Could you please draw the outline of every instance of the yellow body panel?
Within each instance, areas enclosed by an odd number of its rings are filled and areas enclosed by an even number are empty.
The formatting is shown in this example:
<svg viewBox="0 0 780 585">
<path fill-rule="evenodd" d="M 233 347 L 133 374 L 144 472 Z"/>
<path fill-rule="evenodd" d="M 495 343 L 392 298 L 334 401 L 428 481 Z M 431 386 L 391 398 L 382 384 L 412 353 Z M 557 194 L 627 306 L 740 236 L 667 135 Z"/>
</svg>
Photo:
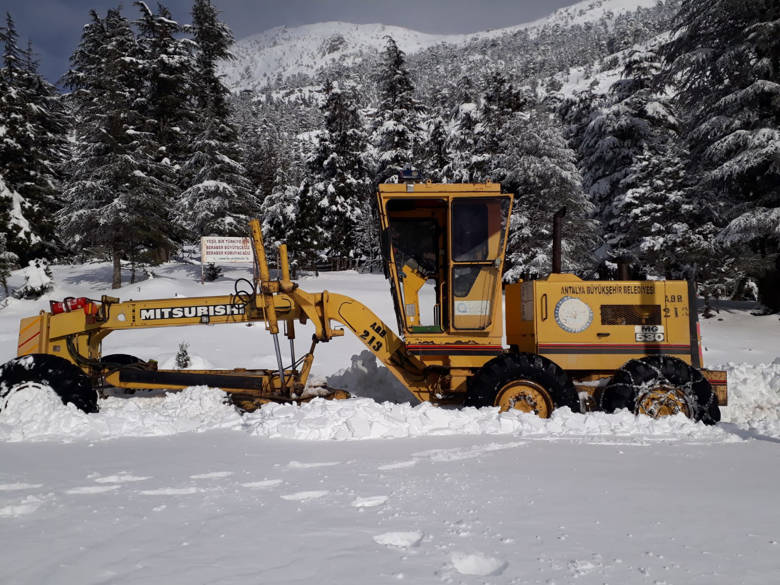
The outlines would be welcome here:
<svg viewBox="0 0 780 585">
<path fill-rule="evenodd" d="M 560 274 L 545 279 L 518 283 L 506 286 L 507 324 L 507 342 L 521 351 L 542 354 L 568 370 L 585 371 L 589 370 L 606 371 L 618 369 L 628 360 L 648 355 L 667 354 L 691 364 L 692 352 L 698 352 L 698 340 L 691 337 L 687 281 L 583 281 L 575 276 Z"/>
</svg>

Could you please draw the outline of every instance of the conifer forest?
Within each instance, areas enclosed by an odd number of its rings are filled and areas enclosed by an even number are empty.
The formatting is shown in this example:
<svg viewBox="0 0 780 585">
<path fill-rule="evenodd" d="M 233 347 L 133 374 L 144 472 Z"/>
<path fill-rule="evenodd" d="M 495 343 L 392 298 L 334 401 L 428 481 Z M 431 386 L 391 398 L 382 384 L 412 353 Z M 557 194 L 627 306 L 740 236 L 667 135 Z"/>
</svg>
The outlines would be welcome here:
<svg viewBox="0 0 780 585">
<path fill-rule="evenodd" d="M 614 278 L 618 262 L 629 262 L 632 278 L 696 278 L 701 293 L 732 298 L 758 298 L 769 310 L 780 311 L 780 0 L 666 0 L 591 22 L 515 29 L 456 45 L 441 43 L 407 55 L 389 34 L 379 49 L 354 62 L 333 62 L 311 74 L 280 75 L 251 90 L 228 86 L 224 72 L 234 65 L 234 35 L 220 17 L 218 0 L 194 0 L 190 14 L 172 14 L 164 5 L 135 2 L 124 7 L 85 14 L 81 38 L 61 79 L 47 80 L 40 73 L 36 53 L 10 14 L 3 15 L 0 43 L 0 278 L 32 261 L 83 262 L 91 258 L 113 259 L 113 287 L 121 286 L 121 261 L 144 267 L 166 261 L 206 235 L 246 235 L 249 217 L 261 218 L 268 246 L 285 241 L 297 270 L 326 267 L 381 271 L 380 239 L 373 205 L 377 183 L 396 180 L 401 169 L 412 168 L 433 182 L 496 182 L 516 196 L 508 240 L 506 282 L 543 276 L 550 271 L 552 215 L 565 205 L 564 270 L 588 278 Z M 586 82 L 569 83 L 575 74 Z"/>
</svg>

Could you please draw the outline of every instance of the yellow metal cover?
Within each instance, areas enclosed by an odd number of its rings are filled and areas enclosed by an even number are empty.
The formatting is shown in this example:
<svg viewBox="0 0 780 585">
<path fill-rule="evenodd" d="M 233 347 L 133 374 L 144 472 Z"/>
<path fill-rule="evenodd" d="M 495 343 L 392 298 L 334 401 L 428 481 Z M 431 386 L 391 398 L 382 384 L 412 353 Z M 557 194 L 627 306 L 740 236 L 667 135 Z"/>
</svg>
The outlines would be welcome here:
<svg viewBox="0 0 780 585">
<path fill-rule="evenodd" d="M 583 281 L 575 276 L 554 274 L 545 280 L 529 281 L 506 286 L 507 321 L 507 342 L 520 350 L 542 354 L 568 370 L 615 370 L 629 360 L 649 355 L 668 354 L 691 364 L 692 345 L 686 281 Z M 693 351 L 699 351 L 693 339 Z"/>
</svg>

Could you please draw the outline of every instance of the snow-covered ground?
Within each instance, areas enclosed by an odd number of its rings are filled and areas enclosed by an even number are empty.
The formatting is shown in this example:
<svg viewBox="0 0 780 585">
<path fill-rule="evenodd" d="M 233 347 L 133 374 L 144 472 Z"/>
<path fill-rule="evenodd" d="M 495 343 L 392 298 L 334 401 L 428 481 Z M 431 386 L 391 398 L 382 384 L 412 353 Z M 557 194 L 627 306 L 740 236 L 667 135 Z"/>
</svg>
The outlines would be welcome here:
<svg viewBox="0 0 780 585">
<path fill-rule="evenodd" d="M 223 403 L 221 392 L 203 387 L 164 397 L 102 400 L 100 414 L 88 415 L 64 405 L 43 387 L 14 395 L 0 417 L 0 583 L 70 584 L 327 583 L 603 583 L 694 584 L 773 583 L 780 571 L 780 343 L 778 316 L 753 317 L 749 306 L 724 302 L 715 318 L 702 322 L 706 365 L 729 368 L 730 401 L 721 424 L 711 428 L 679 418 L 654 421 L 625 413 L 577 415 L 560 410 L 549 420 L 491 409 L 447 410 L 424 405 L 380 403 L 366 398 L 295 406 L 270 406 L 243 416 Z M 0 362 L 14 357 L 19 319 L 48 306 L 48 299 L 107 293 L 126 299 L 230 293 L 234 277 L 247 276 L 247 268 L 226 269 L 223 279 L 201 286 L 199 266 L 173 263 L 154 269 L 154 277 L 113 292 L 107 290 L 111 267 L 100 263 L 54 267 L 55 291 L 40 301 L 7 300 L 0 312 Z M 272 342 L 262 326 L 224 325 L 114 333 L 104 342 L 104 353 L 123 352 L 172 364 L 180 341 L 189 342 L 194 367 L 275 367 Z M 303 289 L 340 291 L 366 302 L 387 324 L 395 323 L 387 285 L 381 276 L 342 272 L 301 279 Z M 314 374 L 326 378 L 351 365 L 363 346 L 347 335 L 318 347 Z M 381 398 L 397 390 L 371 387 L 384 375 L 356 359 L 351 370 L 335 379 L 351 381 L 351 392 Z M 300 330 L 299 354 L 311 333 Z M 12 287 L 22 284 L 18 272 L 11 280 Z"/>
</svg>

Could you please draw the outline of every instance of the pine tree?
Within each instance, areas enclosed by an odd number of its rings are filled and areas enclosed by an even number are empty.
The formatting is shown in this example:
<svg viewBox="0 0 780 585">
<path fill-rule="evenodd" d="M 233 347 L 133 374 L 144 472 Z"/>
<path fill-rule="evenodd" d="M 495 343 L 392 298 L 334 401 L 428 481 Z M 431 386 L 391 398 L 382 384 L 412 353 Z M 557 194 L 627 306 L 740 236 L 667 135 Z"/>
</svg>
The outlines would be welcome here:
<svg viewBox="0 0 780 585">
<path fill-rule="evenodd" d="M 18 47 L 18 37 L 12 17 L 7 13 L 5 27 L 0 28 L 0 41 L 3 45 L 2 66 L 0 70 L 0 126 L 3 130 L 0 140 L 0 172 L 4 177 L 8 191 L 14 194 L 15 201 L 5 201 L 6 212 L 9 216 L 0 223 L 0 231 L 6 235 L 9 249 L 19 255 L 23 262 L 35 257 L 53 257 L 59 250 L 55 240 L 53 217 L 59 206 L 57 195 L 59 179 L 58 168 L 63 157 L 67 126 L 60 98 L 52 86 L 40 77 L 30 43 L 25 51 Z M 10 208 L 14 209 L 14 221 L 10 222 Z"/>
<path fill-rule="evenodd" d="M 28 135 L 29 141 L 24 145 L 27 155 L 26 176 L 17 188 L 23 200 L 23 215 L 30 225 L 29 245 L 19 252 L 22 263 L 34 258 L 51 259 L 61 251 L 61 245 L 56 234 L 56 214 L 62 206 L 61 194 L 62 168 L 67 151 L 67 134 L 70 129 L 70 121 L 62 99 L 55 87 L 41 77 L 38 71 L 38 64 L 34 57 L 32 47 L 30 43 L 23 53 L 23 77 L 26 88 L 26 125 L 30 130 Z"/>
<path fill-rule="evenodd" d="M 0 232 L 0 284 L 3 288 L 6 298 L 9 294 L 7 282 L 7 278 L 10 274 L 11 270 L 18 265 L 18 256 L 7 249 L 7 237 L 5 233 Z M 0 206 L 4 204 L 4 194 L 8 191 L 0 174 Z M 0 209 L 0 220 L 4 219 L 2 215 L 2 206 Z"/>
<path fill-rule="evenodd" d="M 196 56 L 196 69 L 193 87 L 199 111 L 219 120 L 226 120 L 230 112 L 227 101 L 229 92 L 222 82 L 217 72 L 217 66 L 220 61 L 229 60 L 234 58 L 229 50 L 234 41 L 232 33 L 227 25 L 219 21 L 219 13 L 209 0 L 195 0 L 192 10 L 192 30 L 197 47 Z"/>
<path fill-rule="evenodd" d="M 396 176 L 400 171 L 413 165 L 415 161 L 415 155 L 419 147 L 419 117 L 421 106 L 415 98 L 412 80 L 406 65 L 405 53 L 399 49 L 394 39 L 388 36 L 381 64 L 378 72 L 379 86 L 379 104 L 374 122 L 374 130 L 371 141 L 377 152 L 377 166 L 374 178 L 374 183 L 380 183 Z"/>
<path fill-rule="evenodd" d="M 78 137 L 72 175 L 64 195 L 66 204 L 59 216 L 60 229 L 71 244 L 81 246 L 99 246 L 109 249 L 113 259 L 112 288 L 121 286 L 121 256 L 126 255 L 133 259 L 139 247 L 170 247 L 170 228 L 167 215 L 168 185 L 156 178 L 165 172 L 154 159 L 158 147 L 148 126 L 148 119 L 144 114 L 148 107 L 145 96 L 143 59 L 129 22 L 116 10 L 109 10 L 105 18 L 100 18 L 94 10 L 90 13 L 91 21 L 84 29 L 81 42 L 71 59 L 72 67 L 65 78 L 67 85 L 74 90 L 73 98 L 78 119 Z"/>
<path fill-rule="evenodd" d="M 517 113 L 525 109 L 534 99 L 522 91 L 517 90 L 505 75 L 498 71 L 493 71 L 487 76 L 479 110 L 479 123 L 475 129 L 475 144 L 469 174 L 472 181 L 481 181 L 492 180 L 498 182 L 503 181 L 503 173 L 497 170 L 495 165 L 496 157 L 500 155 L 502 146 L 511 125 L 515 123 Z"/>
<path fill-rule="evenodd" d="M 472 85 L 470 78 L 464 76 L 460 81 L 458 94 L 456 98 L 457 103 L 451 116 L 451 123 L 452 131 L 449 136 L 447 144 L 451 160 L 443 173 L 443 177 L 452 182 L 472 182 L 474 159 L 477 147 L 477 127 L 479 120 L 479 115 L 476 92 Z"/>
<path fill-rule="evenodd" d="M 777 271 L 777 258 L 780 241 L 776 227 L 777 210 L 780 206 L 780 165 L 777 158 L 780 142 L 780 39 L 778 24 L 780 5 L 776 0 L 757 0 L 749 2 L 734 0 L 715 0 L 706 3 L 692 0 L 683 0 L 676 21 L 675 34 L 665 47 L 669 79 L 678 85 L 678 101 L 684 112 L 688 130 L 687 137 L 696 171 L 704 177 L 698 188 L 723 204 L 727 211 L 725 221 L 729 222 L 719 239 L 733 255 L 740 257 L 740 265 L 755 278 Z M 780 309 L 780 294 L 763 286 L 761 295 Z"/>
<path fill-rule="evenodd" d="M 422 149 L 424 176 L 435 182 L 441 182 L 446 179 L 447 170 L 450 165 L 450 154 L 448 148 L 448 142 L 449 138 L 445 123 L 441 116 L 437 116 L 428 125 L 429 129 L 427 138 Z"/>
<path fill-rule="evenodd" d="M 194 45 L 189 38 L 178 38 L 186 29 L 173 19 L 169 9 L 159 3 L 155 14 L 144 2 L 136 1 L 135 5 L 142 13 L 137 23 L 139 44 L 147 70 L 149 117 L 153 122 L 156 139 L 161 148 L 157 156 L 160 160 L 166 159 L 175 168 L 180 167 L 190 155 L 190 143 L 195 132 L 195 121 L 198 117 L 191 98 L 194 91 L 193 80 L 195 73 Z"/>
<path fill-rule="evenodd" d="M 686 171 L 689 157 L 679 132 L 680 125 L 673 105 L 664 86 L 658 86 L 661 61 L 653 50 L 635 50 L 627 57 L 622 77 L 610 87 L 611 103 L 595 116 L 584 133 L 581 147 L 586 153 L 584 164 L 592 198 L 599 205 L 598 214 L 606 231 L 607 257 L 631 262 L 639 275 L 650 273 L 659 276 L 679 275 L 689 267 L 697 263 L 703 269 L 712 248 L 706 244 L 706 234 L 711 234 L 712 209 L 708 202 L 698 198 Z"/>
<path fill-rule="evenodd" d="M 0 168 L 9 189 L 15 189 L 24 179 L 27 161 L 24 145 L 28 140 L 22 137 L 26 131 L 24 123 L 26 117 L 24 112 L 26 95 L 24 91 L 22 76 L 22 56 L 18 44 L 18 35 L 11 14 L 6 12 L 6 25 L 0 29 L 0 41 L 3 45 L 2 64 L 0 71 L 0 123 L 4 129 L 0 142 Z"/>
<path fill-rule="evenodd" d="M 182 168 L 187 187 L 177 204 L 178 222 L 193 235 L 242 235 L 246 233 L 247 220 L 258 208 L 255 192 L 242 162 L 237 133 L 229 120 L 228 92 L 217 74 L 217 62 L 230 58 L 229 48 L 234 40 L 229 28 L 218 20 L 218 13 L 209 0 L 196 0 L 193 9 L 193 31 L 196 47 L 196 69 L 194 77 L 195 98 L 198 104 L 202 119 L 200 130 L 192 145 L 192 154 Z"/>
<path fill-rule="evenodd" d="M 551 270 L 552 217 L 561 207 L 566 207 L 563 249 L 563 270 L 583 272 L 593 267 L 591 253 L 596 246 L 595 225 L 590 218 L 593 208 L 582 189 L 580 174 L 576 166 L 576 156 L 563 138 L 559 120 L 543 110 L 533 109 L 528 119 L 518 116 L 508 125 L 497 162 L 505 177 L 502 186 L 507 191 L 516 193 L 507 246 L 507 270 L 504 277 L 507 281 L 540 277 Z"/>
<path fill-rule="evenodd" d="M 364 217 L 364 205 L 371 193 L 370 182 L 364 162 L 367 139 L 358 109 L 357 96 L 353 87 L 341 88 L 338 84 L 327 81 L 323 89 L 325 98 L 322 108 L 324 127 L 318 138 L 317 147 L 308 164 L 311 174 L 311 196 L 316 197 L 321 211 L 321 227 L 330 235 L 329 256 L 333 258 L 360 258 L 355 237 L 356 226 L 371 219 Z"/>
<path fill-rule="evenodd" d="M 191 186 L 182 193 L 177 204 L 177 213 L 183 226 L 190 234 L 198 236 L 213 235 L 234 236 L 245 235 L 249 218 L 258 207 L 251 183 L 246 176 L 246 169 L 240 161 L 240 152 L 236 144 L 235 130 L 228 124 L 213 120 L 193 143 L 193 154 L 182 169 Z"/>
</svg>

